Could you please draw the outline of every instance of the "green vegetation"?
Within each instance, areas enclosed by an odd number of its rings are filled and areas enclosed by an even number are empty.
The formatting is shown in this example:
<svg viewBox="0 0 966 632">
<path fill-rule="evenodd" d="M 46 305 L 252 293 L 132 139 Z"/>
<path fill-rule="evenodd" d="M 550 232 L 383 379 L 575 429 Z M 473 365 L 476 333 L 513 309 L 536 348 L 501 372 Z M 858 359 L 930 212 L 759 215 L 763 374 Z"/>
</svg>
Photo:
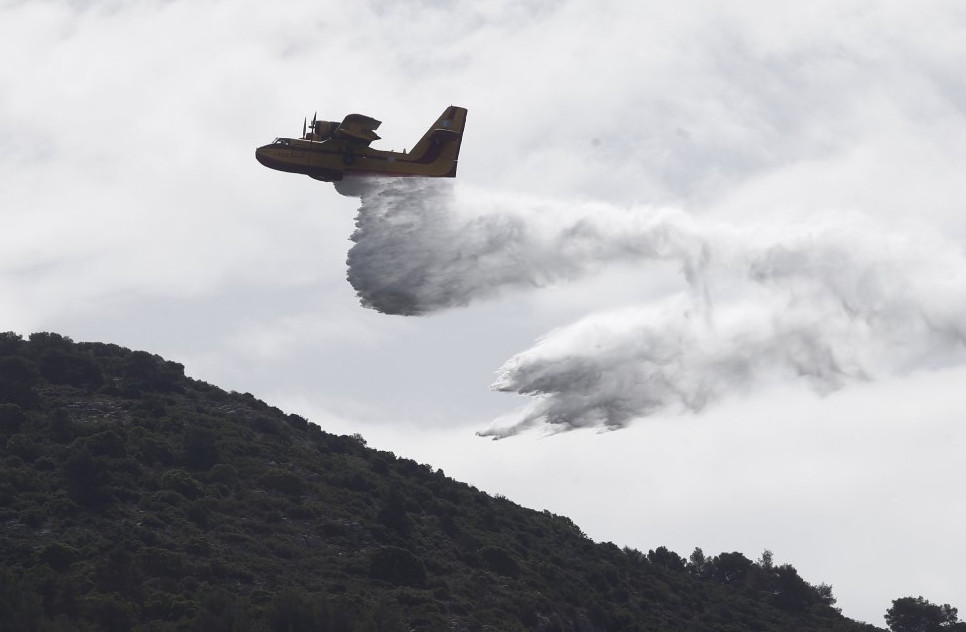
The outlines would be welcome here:
<svg viewBox="0 0 966 632">
<path fill-rule="evenodd" d="M 941 605 L 934 604 L 920 596 L 915 598 L 911 597 L 905 597 L 894 600 L 885 617 L 887 623 L 893 632 L 966 632 L 966 622 L 958 622 L 958 609 L 946 604 Z"/>
<path fill-rule="evenodd" d="M 829 586 L 808 584 L 790 565 L 774 566 L 768 552 L 757 563 L 736 552 L 706 557 L 699 548 L 687 560 L 661 546 L 647 553 L 591 541 L 567 518 L 524 508 L 446 477 L 442 471 L 367 446 L 360 436 L 335 436 L 299 417 L 285 414 L 247 394 L 229 393 L 184 376 L 182 366 L 150 354 L 98 343 L 77 343 L 52 333 L 33 334 L 28 340 L 7 332 L 0 342 L 0 631 L 340 631 L 651 631 L 853 631 L 877 629 L 841 617 Z"/>
</svg>

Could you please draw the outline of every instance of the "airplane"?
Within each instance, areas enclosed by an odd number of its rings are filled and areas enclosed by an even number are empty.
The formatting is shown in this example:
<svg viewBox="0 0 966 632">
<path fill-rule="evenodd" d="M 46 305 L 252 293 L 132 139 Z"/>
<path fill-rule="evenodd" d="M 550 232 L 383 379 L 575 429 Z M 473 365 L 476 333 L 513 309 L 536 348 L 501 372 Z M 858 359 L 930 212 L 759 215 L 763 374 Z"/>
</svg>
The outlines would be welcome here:
<svg viewBox="0 0 966 632">
<path fill-rule="evenodd" d="M 458 157 L 467 113 L 465 108 L 450 105 L 410 151 L 398 152 L 374 149 L 369 146 L 371 142 L 380 138 L 375 132 L 382 122 L 362 114 L 348 114 L 341 123 L 317 120 L 314 115 L 311 127 L 307 127 L 307 119 L 303 121 L 302 138 L 276 138 L 272 143 L 256 148 L 256 161 L 267 167 L 284 172 L 304 174 L 316 180 L 331 182 L 341 180 L 346 176 L 433 177 L 456 177 Z"/>
</svg>

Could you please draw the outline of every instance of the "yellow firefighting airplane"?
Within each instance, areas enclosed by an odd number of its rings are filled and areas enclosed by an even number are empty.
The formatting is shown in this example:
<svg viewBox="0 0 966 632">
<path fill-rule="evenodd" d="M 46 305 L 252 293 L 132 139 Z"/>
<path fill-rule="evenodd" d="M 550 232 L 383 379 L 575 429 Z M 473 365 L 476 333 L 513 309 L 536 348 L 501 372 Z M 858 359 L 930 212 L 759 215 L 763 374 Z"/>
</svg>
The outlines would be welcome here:
<svg viewBox="0 0 966 632">
<path fill-rule="evenodd" d="M 370 148 L 370 143 L 380 138 L 375 132 L 381 122 L 370 117 L 358 114 L 348 114 L 341 124 L 313 119 L 310 129 L 304 120 L 302 139 L 278 138 L 272 143 L 255 149 L 256 158 L 262 165 L 280 171 L 304 174 L 321 181 L 338 181 L 345 176 L 434 177 L 455 177 L 458 157 L 467 113 L 465 108 L 450 105 L 410 151 L 401 153 Z"/>
</svg>

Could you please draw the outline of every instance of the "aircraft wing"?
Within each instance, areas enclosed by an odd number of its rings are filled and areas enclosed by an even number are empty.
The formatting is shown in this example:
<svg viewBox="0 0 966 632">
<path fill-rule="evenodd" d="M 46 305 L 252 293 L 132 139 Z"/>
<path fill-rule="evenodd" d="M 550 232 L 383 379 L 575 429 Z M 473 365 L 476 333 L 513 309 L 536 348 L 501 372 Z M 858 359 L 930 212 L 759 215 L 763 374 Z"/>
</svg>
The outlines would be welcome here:
<svg viewBox="0 0 966 632">
<path fill-rule="evenodd" d="M 368 145 L 373 141 L 380 138 L 374 131 L 382 122 L 367 116 L 359 114 L 349 114 L 337 128 L 333 134 L 333 137 L 339 138 Z"/>
</svg>

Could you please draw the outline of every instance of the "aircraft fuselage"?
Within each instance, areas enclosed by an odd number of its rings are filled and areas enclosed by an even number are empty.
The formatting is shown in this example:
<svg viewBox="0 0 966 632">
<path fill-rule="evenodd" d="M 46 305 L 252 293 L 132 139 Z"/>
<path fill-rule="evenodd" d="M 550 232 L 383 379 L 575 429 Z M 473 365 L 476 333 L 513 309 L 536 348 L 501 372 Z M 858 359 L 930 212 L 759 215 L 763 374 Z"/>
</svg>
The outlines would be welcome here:
<svg viewBox="0 0 966 632">
<path fill-rule="evenodd" d="M 421 177 L 455 177 L 466 114 L 466 108 L 450 106 L 418 142 L 410 153 L 381 150 L 370 147 L 368 142 L 379 137 L 371 131 L 380 124 L 375 119 L 355 114 L 347 116 L 341 126 L 313 120 L 313 132 L 305 133 L 303 138 L 278 138 L 270 144 L 258 147 L 255 153 L 257 161 L 265 166 L 279 171 L 303 174 L 319 180 L 328 181 L 340 180 L 346 175 L 360 176 Z M 331 133 L 321 134 L 314 131 L 325 126 L 336 128 Z"/>
<path fill-rule="evenodd" d="M 452 177 L 449 172 L 455 175 L 456 164 L 436 164 L 440 151 L 432 151 L 433 147 L 422 156 L 413 156 L 409 154 L 375 149 L 368 147 L 359 148 L 348 142 L 336 140 L 314 141 L 301 139 L 281 138 L 274 142 L 256 149 L 256 160 L 264 166 L 280 171 L 303 174 L 324 181 L 340 180 L 346 174 L 365 176 L 407 176 Z"/>
</svg>

